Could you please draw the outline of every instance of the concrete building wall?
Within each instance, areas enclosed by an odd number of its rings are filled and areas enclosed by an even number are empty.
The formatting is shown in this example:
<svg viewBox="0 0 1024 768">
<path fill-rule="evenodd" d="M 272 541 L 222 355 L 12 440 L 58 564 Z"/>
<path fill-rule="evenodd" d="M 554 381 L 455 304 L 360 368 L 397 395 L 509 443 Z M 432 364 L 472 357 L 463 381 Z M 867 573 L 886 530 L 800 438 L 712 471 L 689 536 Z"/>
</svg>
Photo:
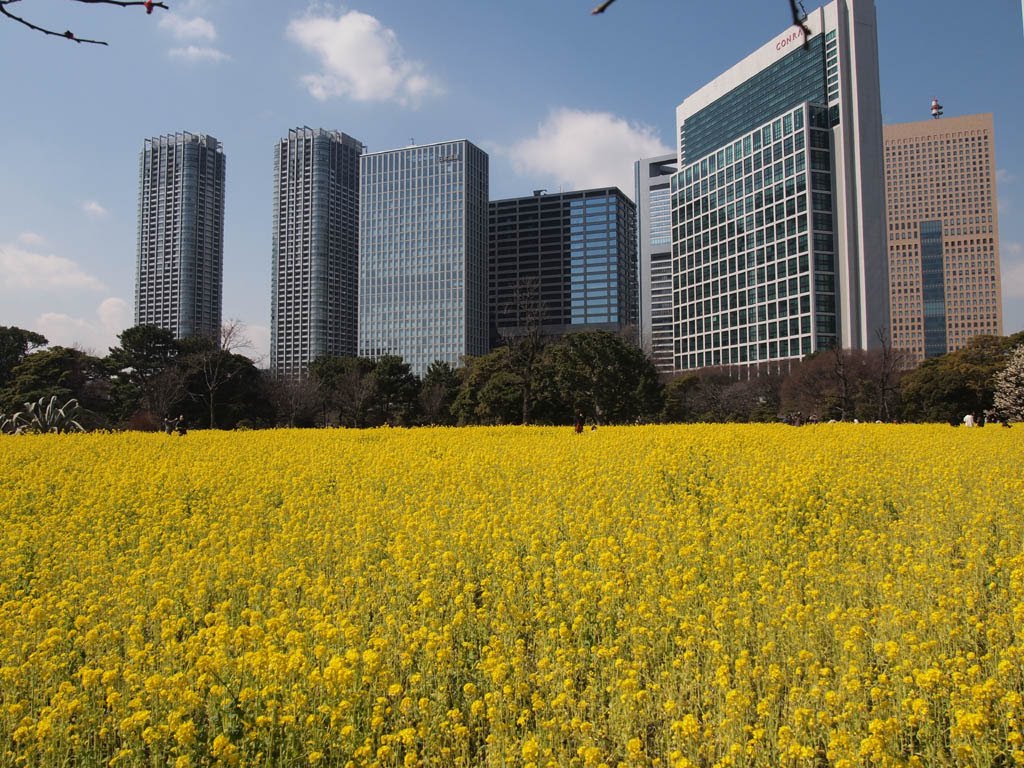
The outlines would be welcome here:
<svg viewBox="0 0 1024 768">
<path fill-rule="evenodd" d="M 893 346 L 907 353 L 909 364 L 964 347 L 974 335 L 1003 333 L 997 188 L 993 114 L 977 114 L 884 126 L 888 248 L 891 286 L 891 333 Z"/>
<path fill-rule="evenodd" d="M 672 274 L 671 245 L 671 225 L 672 221 L 670 179 L 678 168 L 676 153 L 638 160 L 635 165 L 637 221 L 637 247 L 639 271 L 639 310 L 640 344 L 650 357 L 659 372 L 668 373 L 673 370 Z"/>
</svg>

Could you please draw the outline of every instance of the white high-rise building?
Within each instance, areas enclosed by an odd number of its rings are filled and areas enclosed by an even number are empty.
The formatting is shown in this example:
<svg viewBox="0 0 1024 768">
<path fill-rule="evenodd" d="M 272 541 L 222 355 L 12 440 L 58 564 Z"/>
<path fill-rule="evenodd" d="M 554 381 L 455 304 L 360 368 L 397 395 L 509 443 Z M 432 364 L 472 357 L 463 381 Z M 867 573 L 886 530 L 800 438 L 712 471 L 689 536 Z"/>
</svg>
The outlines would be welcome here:
<svg viewBox="0 0 1024 768">
<path fill-rule="evenodd" d="M 835 0 L 807 16 L 808 36 L 800 26 L 790 27 L 682 102 L 677 109 L 679 172 L 672 178 L 674 358 L 676 370 L 725 365 L 748 365 L 797 358 L 834 345 L 865 349 L 879 345 L 890 328 L 882 132 L 875 8 L 872 0 Z"/>
<path fill-rule="evenodd" d="M 137 260 L 134 321 L 136 325 L 153 325 L 171 331 L 178 339 L 199 335 L 217 337 L 220 331 L 222 303 L 223 241 L 225 158 L 221 145 L 215 138 L 202 134 L 178 133 L 145 140 L 140 157 Z"/>
<path fill-rule="evenodd" d="M 674 369 L 673 342 L 672 222 L 670 178 L 677 170 L 677 155 L 670 154 L 637 160 L 635 164 L 635 174 L 639 270 L 639 309 L 640 343 L 659 372 L 670 373 Z"/>
<path fill-rule="evenodd" d="M 361 142 L 343 133 L 324 129 L 295 128 L 275 145 L 272 252 L 271 369 L 277 376 L 294 377 L 304 375 L 310 362 L 321 356 L 353 356 L 357 354 L 358 279 L 359 158 L 364 148 Z"/>
</svg>

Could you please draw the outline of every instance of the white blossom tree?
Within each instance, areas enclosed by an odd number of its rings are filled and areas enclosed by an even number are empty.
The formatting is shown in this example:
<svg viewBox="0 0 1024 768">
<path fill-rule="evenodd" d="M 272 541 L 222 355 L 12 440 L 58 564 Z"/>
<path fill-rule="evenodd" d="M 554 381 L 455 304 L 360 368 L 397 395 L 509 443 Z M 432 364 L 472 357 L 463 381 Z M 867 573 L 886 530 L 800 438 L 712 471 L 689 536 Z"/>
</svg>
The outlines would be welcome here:
<svg viewBox="0 0 1024 768">
<path fill-rule="evenodd" d="M 1020 345 L 1014 350 L 1005 369 L 995 376 L 995 385 L 994 404 L 996 413 L 999 417 L 1015 421 L 1024 421 L 1024 345 Z"/>
</svg>

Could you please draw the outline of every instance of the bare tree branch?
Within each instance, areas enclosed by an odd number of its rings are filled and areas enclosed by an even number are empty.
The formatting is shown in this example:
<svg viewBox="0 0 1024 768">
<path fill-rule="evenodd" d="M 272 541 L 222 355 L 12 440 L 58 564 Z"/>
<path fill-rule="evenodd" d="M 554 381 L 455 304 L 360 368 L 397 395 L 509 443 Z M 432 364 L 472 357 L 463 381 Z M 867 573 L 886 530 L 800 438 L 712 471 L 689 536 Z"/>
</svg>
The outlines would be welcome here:
<svg viewBox="0 0 1024 768">
<path fill-rule="evenodd" d="M 109 45 L 104 41 L 78 37 L 70 29 L 62 32 L 40 26 L 10 12 L 7 6 L 21 0 L 0 0 L 0 15 L 10 19 L 44 35 L 64 38 L 74 42 L 101 45 Z M 153 8 L 160 8 L 167 10 L 167 4 L 152 0 L 70 0 L 73 2 L 124 7 L 140 6 L 145 8 L 147 14 L 152 13 Z"/>
</svg>

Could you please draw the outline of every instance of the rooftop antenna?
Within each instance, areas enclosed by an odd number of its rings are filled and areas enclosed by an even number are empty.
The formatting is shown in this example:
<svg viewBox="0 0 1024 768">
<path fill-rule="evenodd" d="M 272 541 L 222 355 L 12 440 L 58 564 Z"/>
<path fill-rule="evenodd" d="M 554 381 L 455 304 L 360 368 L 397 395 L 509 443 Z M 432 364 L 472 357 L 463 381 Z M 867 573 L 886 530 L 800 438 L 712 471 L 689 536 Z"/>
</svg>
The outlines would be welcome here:
<svg viewBox="0 0 1024 768">
<path fill-rule="evenodd" d="M 939 102 L 937 98 L 933 98 L 930 109 L 933 119 L 939 119 L 943 114 L 943 107 Z"/>
</svg>

